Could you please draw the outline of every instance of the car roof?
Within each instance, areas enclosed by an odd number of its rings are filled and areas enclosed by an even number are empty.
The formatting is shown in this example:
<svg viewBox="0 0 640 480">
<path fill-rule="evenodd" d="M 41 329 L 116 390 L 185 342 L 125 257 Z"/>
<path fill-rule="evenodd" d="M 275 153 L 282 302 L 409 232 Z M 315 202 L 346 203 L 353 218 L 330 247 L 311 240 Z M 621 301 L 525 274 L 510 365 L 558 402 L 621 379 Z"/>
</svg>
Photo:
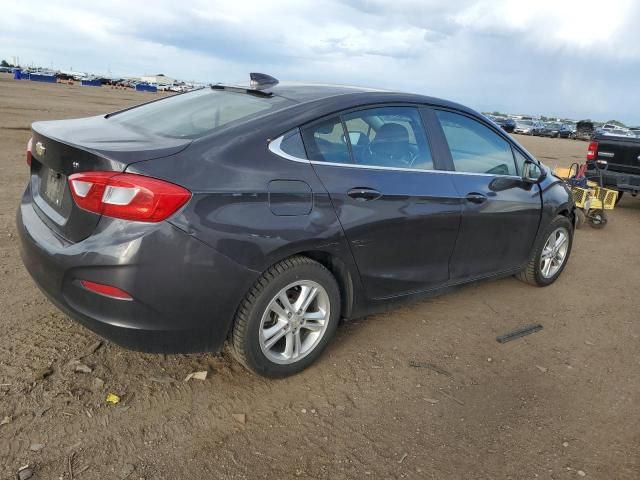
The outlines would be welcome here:
<svg viewBox="0 0 640 480">
<path fill-rule="evenodd" d="M 275 95 L 290 99 L 296 102 L 300 103 L 318 100 L 338 95 L 375 92 L 391 92 L 387 90 L 356 86 L 333 84 L 307 83 L 291 82 L 282 82 L 268 90 Z"/>
<path fill-rule="evenodd" d="M 351 107 L 368 104 L 401 102 L 402 103 L 415 103 L 454 109 L 476 115 L 483 116 L 467 106 L 443 99 L 419 94 L 349 85 L 310 83 L 282 82 L 277 85 L 269 88 L 265 92 L 287 99 L 298 105 L 317 103 L 350 104 Z"/>
<path fill-rule="evenodd" d="M 427 104 L 452 108 L 470 112 L 477 113 L 463 105 L 439 98 L 423 95 L 368 87 L 335 84 L 307 83 L 284 81 L 263 91 L 286 99 L 298 104 L 316 102 L 340 96 L 361 97 L 362 102 L 395 101 Z M 247 86 L 240 84 L 227 85 L 218 83 L 221 87 L 242 88 L 247 88 Z"/>
</svg>

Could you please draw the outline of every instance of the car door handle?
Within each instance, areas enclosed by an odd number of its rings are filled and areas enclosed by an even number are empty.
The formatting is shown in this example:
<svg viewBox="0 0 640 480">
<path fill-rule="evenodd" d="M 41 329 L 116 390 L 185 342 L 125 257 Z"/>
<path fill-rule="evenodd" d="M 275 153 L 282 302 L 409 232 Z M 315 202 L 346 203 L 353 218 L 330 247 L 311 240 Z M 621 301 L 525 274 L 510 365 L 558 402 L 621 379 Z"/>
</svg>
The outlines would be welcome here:
<svg viewBox="0 0 640 480">
<path fill-rule="evenodd" d="M 472 203 L 481 204 L 487 201 L 487 196 L 483 194 L 474 192 L 467 194 L 465 198 L 467 201 Z"/>
<path fill-rule="evenodd" d="M 366 201 L 375 200 L 381 197 L 382 193 L 374 189 L 363 187 L 353 188 L 346 194 L 350 197 L 358 201 Z"/>
</svg>

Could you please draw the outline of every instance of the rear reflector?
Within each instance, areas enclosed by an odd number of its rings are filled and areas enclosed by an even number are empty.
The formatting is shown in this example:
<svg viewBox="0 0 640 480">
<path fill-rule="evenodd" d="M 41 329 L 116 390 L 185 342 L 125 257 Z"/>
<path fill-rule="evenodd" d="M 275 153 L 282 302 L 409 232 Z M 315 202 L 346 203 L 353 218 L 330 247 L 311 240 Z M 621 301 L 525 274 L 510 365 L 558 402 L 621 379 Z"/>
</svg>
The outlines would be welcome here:
<svg viewBox="0 0 640 480">
<path fill-rule="evenodd" d="M 587 160 L 594 160 L 597 158 L 598 150 L 598 142 L 594 141 L 593 141 L 589 143 L 588 147 L 587 156 Z"/>
<path fill-rule="evenodd" d="M 31 166 L 32 162 L 32 138 L 31 138 L 28 140 L 26 153 L 26 159 L 28 166 Z"/>
<path fill-rule="evenodd" d="M 75 202 L 81 208 L 100 215 L 136 221 L 151 222 L 159 222 L 171 216 L 191 198 L 191 192 L 175 184 L 153 178 L 135 174 L 114 172 L 102 172 L 98 171 L 74 174 L 69 177 L 70 188 Z"/>
<path fill-rule="evenodd" d="M 81 280 L 80 283 L 84 288 L 88 290 L 103 296 L 121 300 L 133 300 L 132 296 L 126 292 L 116 287 L 108 285 L 93 282 L 85 280 Z"/>
</svg>

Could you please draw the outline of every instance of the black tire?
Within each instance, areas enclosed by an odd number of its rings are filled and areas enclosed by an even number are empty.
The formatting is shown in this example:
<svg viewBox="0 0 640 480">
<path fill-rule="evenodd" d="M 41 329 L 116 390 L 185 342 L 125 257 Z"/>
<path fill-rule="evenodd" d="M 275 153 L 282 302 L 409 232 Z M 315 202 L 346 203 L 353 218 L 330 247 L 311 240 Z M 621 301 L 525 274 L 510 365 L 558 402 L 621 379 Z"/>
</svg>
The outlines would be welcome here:
<svg viewBox="0 0 640 480">
<path fill-rule="evenodd" d="M 340 290 L 336 280 L 329 270 L 319 263 L 305 256 L 293 256 L 274 265 L 261 275 L 242 301 L 237 311 L 231 334 L 231 349 L 238 361 L 251 371 L 263 376 L 275 378 L 285 377 L 299 372 L 311 365 L 320 355 L 335 332 L 340 318 Z M 260 338 L 261 321 L 271 302 L 280 291 L 296 281 L 312 281 L 323 287 L 328 297 L 330 307 L 327 326 L 315 347 L 304 356 L 293 363 L 282 364 L 274 362 L 266 356 L 261 347 Z"/>
<path fill-rule="evenodd" d="M 586 216 L 585 211 L 580 208 L 576 208 L 575 210 L 576 220 L 575 227 L 576 229 L 580 229 L 586 222 L 587 217 Z"/>
<path fill-rule="evenodd" d="M 597 229 L 601 229 L 605 227 L 608 221 L 607 215 L 604 210 L 594 210 L 589 212 L 588 219 L 591 227 Z"/>
<path fill-rule="evenodd" d="M 528 264 L 521 272 L 515 276 L 520 280 L 531 285 L 543 287 L 547 286 L 555 282 L 565 268 L 570 256 L 573 239 L 573 226 L 570 220 L 566 216 L 559 215 L 554 218 L 547 227 L 542 235 L 539 236 L 532 250 Z M 568 248 L 562 264 L 557 272 L 548 278 L 544 276 L 541 269 L 542 252 L 549 237 L 559 228 L 565 229 L 568 234 Z"/>
</svg>

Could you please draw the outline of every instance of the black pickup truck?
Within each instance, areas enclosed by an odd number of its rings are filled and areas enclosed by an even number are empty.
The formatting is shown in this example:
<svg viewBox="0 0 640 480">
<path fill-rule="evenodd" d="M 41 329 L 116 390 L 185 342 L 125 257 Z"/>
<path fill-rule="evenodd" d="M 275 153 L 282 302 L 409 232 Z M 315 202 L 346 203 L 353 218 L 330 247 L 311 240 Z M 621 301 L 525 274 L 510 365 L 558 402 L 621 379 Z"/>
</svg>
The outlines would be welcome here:
<svg viewBox="0 0 640 480">
<path fill-rule="evenodd" d="M 640 192 L 640 138 L 597 134 L 589 144 L 587 155 L 587 168 L 586 177 L 599 182 L 599 174 L 598 167 L 602 169 L 603 181 L 605 187 L 621 192 L 619 199 L 623 192 L 628 192 L 635 196 Z"/>
</svg>

